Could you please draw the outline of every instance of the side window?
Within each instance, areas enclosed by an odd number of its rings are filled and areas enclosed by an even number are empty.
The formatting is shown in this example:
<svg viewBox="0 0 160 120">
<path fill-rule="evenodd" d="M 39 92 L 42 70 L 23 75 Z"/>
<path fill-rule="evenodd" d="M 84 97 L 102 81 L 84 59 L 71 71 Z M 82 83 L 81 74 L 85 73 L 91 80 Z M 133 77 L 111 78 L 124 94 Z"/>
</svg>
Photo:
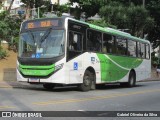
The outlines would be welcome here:
<svg viewBox="0 0 160 120">
<path fill-rule="evenodd" d="M 138 42 L 138 57 L 145 58 L 145 44 Z"/>
<path fill-rule="evenodd" d="M 145 58 L 146 54 L 145 56 L 145 44 L 143 43 L 141 43 L 141 57 L 144 58 Z"/>
<path fill-rule="evenodd" d="M 69 35 L 69 50 L 77 51 L 81 51 L 82 49 L 82 34 L 74 32 L 71 32 L 70 30 Z"/>
<path fill-rule="evenodd" d="M 140 57 L 141 57 L 141 46 L 139 42 L 137 42 L 137 56 Z"/>
<path fill-rule="evenodd" d="M 101 32 L 96 31 L 92 30 L 88 29 L 90 30 L 87 30 L 87 50 L 91 51 L 95 51 L 99 52 L 103 51 L 101 50 L 102 48 L 102 36 Z"/>
<path fill-rule="evenodd" d="M 116 53 L 115 39 L 115 37 L 111 35 L 107 34 L 103 34 L 103 46 L 102 51 L 105 53 L 114 53 L 112 54 Z"/>
<path fill-rule="evenodd" d="M 128 55 L 134 57 L 136 57 L 136 42 L 132 40 L 128 40 Z"/>
<path fill-rule="evenodd" d="M 146 44 L 146 59 L 150 59 L 150 48 L 149 44 Z"/>
<path fill-rule="evenodd" d="M 127 55 L 127 40 L 121 37 L 116 37 L 117 43 L 117 53 L 121 55 Z"/>
</svg>

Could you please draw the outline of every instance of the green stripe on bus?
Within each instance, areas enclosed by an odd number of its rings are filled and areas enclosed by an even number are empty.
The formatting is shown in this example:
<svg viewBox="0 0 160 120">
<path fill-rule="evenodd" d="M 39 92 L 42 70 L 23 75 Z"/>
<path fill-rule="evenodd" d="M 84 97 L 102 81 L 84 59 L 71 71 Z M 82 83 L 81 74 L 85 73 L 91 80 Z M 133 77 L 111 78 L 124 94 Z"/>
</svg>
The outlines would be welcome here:
<svg viewBox="0 0 160 120">
<path fill-rule="evenodd" d="M 100 61 L 101 75 L 101 81 L 116 81 L 121 79 L 127 75 L 127 74 L 130 70 L 130 69 L 138 67 L 142 62 L 142 60 L 141 59 L 133 58 L 118 56 L 108 55 L 108 59 L 104 54 L 97 54 L 98 57 Z"/>
<path fill-rule="evenodd" d="M 55 68 L 55 67 L 54 63 L 53 65 L 45 66 L 33 66 L 23 65 L 19 65 L 19 70 L 23 73 L 21 74 L 32 76 L 46 76 L 54 72 Z"/>
<path fill-rule="evenodd" d="M 49 69 L 54 67 L 55 65 L 54 64 L 50 65 L 46 66 L 48 65 L 44 66 L 37 66 L 33 65 L 35 66 L 25 65 L 21 65 L 20 63 L 19 67 L 21 68 L 30 69 L 34 68 L 35 69 Z"/>
<path fill-rule="evenodd" d="M 139 58 L 135 58 L 129 57 L 118 56 L 108 55 L 112 60 L 124 67 L 129 69 L 136 68 L 141 64 L 143 60 Z"/>
</svg>

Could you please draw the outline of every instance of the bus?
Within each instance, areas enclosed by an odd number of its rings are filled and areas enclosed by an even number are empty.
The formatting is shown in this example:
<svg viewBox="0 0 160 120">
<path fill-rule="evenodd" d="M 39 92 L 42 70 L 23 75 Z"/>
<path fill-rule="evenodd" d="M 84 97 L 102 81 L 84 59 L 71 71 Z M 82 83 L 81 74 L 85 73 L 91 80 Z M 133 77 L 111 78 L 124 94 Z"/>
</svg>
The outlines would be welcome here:
<svg viewBox="0 0 160 120">
<path fill-rule="evenodd" d="M 20 34 L 17 63 L 17 81 L 38 84 L 43 84 L 44 89 L 52 89 L 58 85 L 75 85 L 82 91 L 87 91 L 96 89 L 96 85 L 103 85 L 109 83 L 120 83 L 121 86 L 131 87 L 135 86 L 138 81 L 149 78 L 151 71 L 151 65 L 150 42 L 147 40 L 141 39 L 133 36 L 128 33 L 123 32 L 110 28 L 105 28 L 67 17 L 58 17 L 56 18 L 47 18 L 31 20 L 24 21 L 21 25 Z"/>
</svg>

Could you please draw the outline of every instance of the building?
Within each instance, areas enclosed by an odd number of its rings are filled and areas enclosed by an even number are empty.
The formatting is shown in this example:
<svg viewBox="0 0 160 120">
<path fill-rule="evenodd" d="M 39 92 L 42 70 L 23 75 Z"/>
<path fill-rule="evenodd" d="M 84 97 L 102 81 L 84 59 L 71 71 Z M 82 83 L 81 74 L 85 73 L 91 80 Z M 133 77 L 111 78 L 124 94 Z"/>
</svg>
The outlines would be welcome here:
<svg viewBox="0 0 160 120">
<path fill-rule="evenodd" d="M 13 4 L 11 8 L 11 12 L 10 10 L 11 14 L 18 14 L 19 11 L 22 11 L 22 7 L 20 7 L 24 5 L 25 4 L 20 1 L 22 0 L 14 0 Z M 8 10 L 9 7 L 12 0 L 0 0 L 2 1 L 2 5 L 3 5 L 1 9 L 0 8 L 0 12 L 7 10 Z M 24 10 L 23 9 L 23 11 L 24 11 Z"/>
<path fill-rule="evenodd" d="M 69 0 L 51 0 L 52 5 L 53 4 L 56 4 L 63 5 L 69 2 Z"/>
</svg>

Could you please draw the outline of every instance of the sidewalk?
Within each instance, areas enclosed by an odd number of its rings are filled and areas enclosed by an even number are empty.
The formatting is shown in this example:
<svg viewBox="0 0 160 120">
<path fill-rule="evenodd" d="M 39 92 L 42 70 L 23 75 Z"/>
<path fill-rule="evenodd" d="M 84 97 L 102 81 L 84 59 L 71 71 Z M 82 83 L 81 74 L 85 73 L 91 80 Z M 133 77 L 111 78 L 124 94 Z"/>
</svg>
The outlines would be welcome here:
<svg viewBox="0 0 160 120">
<path fill-rule="evenodd" d="M 0 81 L 0 88 L 26 88 L 24 89 L 29 88 L 33 88 L 31 89 L 37 88 L 41 88 L 42 86 L 42 84 L 31 84 L 24 82 L 10 81 L 8 82 L 4 81 Z"/>
</svg>

